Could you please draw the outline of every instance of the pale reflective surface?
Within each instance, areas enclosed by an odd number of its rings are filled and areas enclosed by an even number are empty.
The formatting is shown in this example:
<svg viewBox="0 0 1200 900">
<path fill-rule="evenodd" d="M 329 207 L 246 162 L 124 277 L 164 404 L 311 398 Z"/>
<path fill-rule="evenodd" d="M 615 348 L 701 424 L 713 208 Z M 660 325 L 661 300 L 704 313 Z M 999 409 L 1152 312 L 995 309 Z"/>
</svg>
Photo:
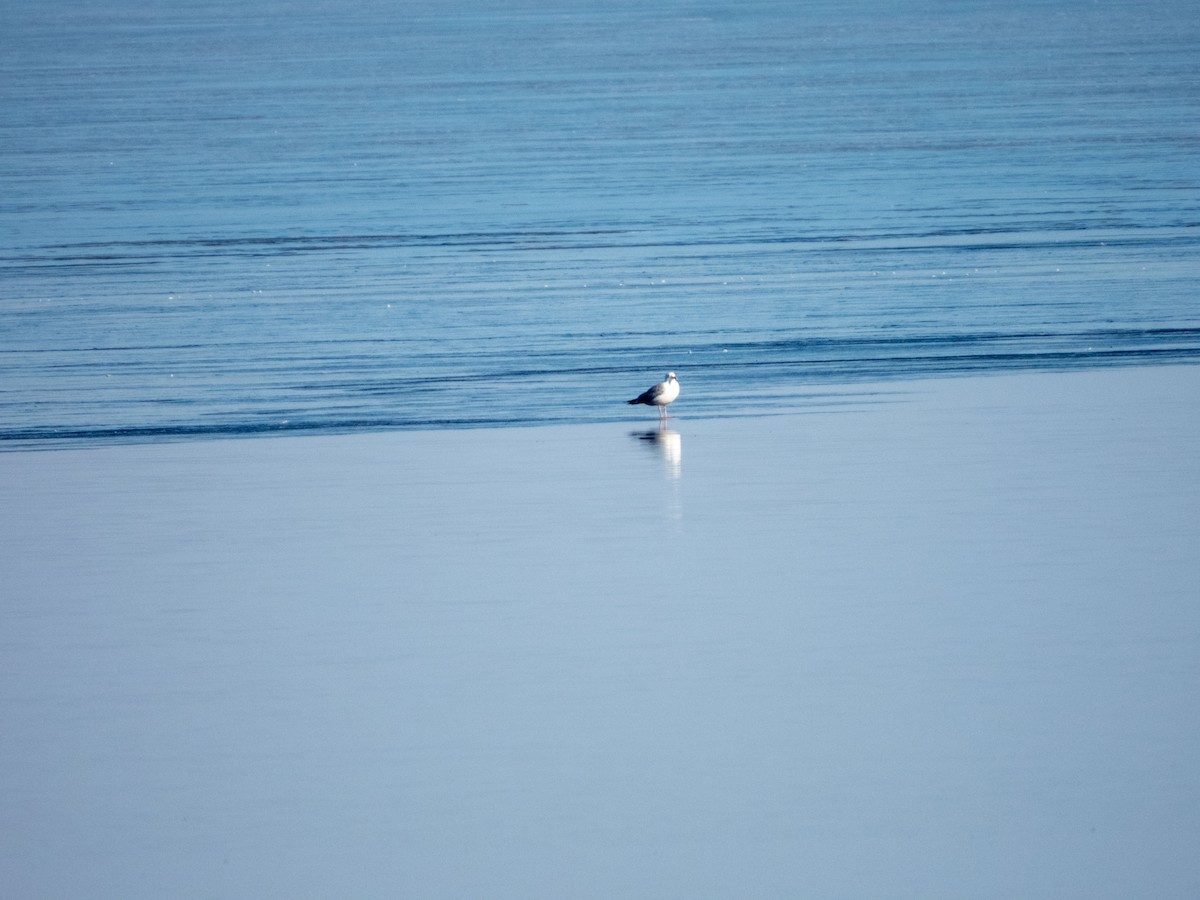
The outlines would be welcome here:
<svg viewBox="0 0 1200 900">
<path fill-rule="evenodd" d="M 640 432 L 634 432 L 632 436 L 652 447 L 657 451 L 664 463 L 666 470 L 672 478 L 679 478 L 682 473 L 682 435 L 677 431 L 673 430 L 664 422 L 658 429 Z"/>
<path fill-rule="evenodd" d="M 1192 900 L 1199 885 L 1200 782 L 1194 760 L 1200 737 L 1200 525 L 1200 367 L 894 384 L 888 396 L 801 415 L 671 422 L 689 448 L 685 475 L 670 475 L 669 441 L 630 439 L 626 424 L 180 444 L 0 456 L 0 575 L 2 606 L 0 789 L 0 879 L 13 896 L 136 898 L 237 896 L 462 898 L 794 896 L 1036 898 L 1145 896 Z"/>
</svg>

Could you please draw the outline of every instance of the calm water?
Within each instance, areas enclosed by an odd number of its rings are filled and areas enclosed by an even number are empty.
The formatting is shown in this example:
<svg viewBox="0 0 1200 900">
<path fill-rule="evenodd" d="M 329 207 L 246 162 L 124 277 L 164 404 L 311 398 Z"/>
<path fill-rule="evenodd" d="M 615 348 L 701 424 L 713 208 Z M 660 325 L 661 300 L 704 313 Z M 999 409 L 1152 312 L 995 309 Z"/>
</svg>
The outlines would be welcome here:
<svg viewBox="0 0 1200 900">
<path fill-rule="evenodd" d="M 649 442 L 625 423 L 181 443 L 0 456 L 0 877 L 5 897 L 137 900 L 281 897 L 727 900 L 740 897 L 917 900 L 1192 900 L 1200 895 L 1200 605 L 1195 600 L 1200 561 L 1200 366 L 942 379 L 904 386 L 909 401 L 773 418 L 677 418 L 676 444 Z"/>
<path fill-rule="evenodd" d="M 79 445 L 191 435 L 601 421 L 628 415 L 621 403 L 672 367 L 685 387 L 680 412 L 724 417 L 765 401 L 803 407 L 825 384 L 939 373 L 1200 360 L 1200 166 L 1200 21 L 1191 2 L 888 3 L 698 2 L 231 3 L 5 3 L 0 6 L 0 446 Z"/>
</svg>

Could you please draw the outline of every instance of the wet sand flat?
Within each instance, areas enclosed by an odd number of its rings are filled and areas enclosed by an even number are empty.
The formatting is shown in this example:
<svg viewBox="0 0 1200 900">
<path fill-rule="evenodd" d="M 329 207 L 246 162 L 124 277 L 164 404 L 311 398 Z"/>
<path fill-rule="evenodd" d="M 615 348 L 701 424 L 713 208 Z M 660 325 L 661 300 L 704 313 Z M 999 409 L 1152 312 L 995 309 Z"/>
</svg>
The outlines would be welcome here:
<svg viewBox="0 0 1200 900">
<path fill-rule="evenodd" d="M 0 878 L 14 896 L 847 897 L 1194 897 L 1200 881 L 1194 849 L 1200 830 L 1200 366 L 896 382 L 829 393 L 800 414 L 689 419 L 687 386 L 665 433 L 650 414 L 614 424 L 221 441 L 0 455 L 0 611 L 3 615 Z"/>
</svg>

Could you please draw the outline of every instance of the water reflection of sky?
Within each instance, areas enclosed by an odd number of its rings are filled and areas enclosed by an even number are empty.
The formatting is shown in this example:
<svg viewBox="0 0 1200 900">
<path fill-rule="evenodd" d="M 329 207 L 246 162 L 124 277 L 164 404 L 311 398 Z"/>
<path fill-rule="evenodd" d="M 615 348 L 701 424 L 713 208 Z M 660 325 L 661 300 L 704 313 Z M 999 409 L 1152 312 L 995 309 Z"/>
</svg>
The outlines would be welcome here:
<svg viewBox="0 0 1200 900">
<path fill-rule="evenodd" d="M 681 438 L 672 431 L 605 425 L 209 442 L 70 453 L 0 453 L 0 605 L 4 614 L 0 791 L 6 837 L 0 863 L 9 895 L 142 898 L 280 895 L 443 898 L 577 897 L 584 872 L 588 896 L 737 897 L 758 886 L 767 896 L 894 896 L 898 877 L 928 898 L 1112 896 L 1112 884 L 1138 884 L 1148 897 L 1190 900 L 1200 880 L 1196 701 L 1200 366 L 927 382 L 904 401 L 757 419 L 688 419 L 689 479 L 681 479 Z"/>
</svg>

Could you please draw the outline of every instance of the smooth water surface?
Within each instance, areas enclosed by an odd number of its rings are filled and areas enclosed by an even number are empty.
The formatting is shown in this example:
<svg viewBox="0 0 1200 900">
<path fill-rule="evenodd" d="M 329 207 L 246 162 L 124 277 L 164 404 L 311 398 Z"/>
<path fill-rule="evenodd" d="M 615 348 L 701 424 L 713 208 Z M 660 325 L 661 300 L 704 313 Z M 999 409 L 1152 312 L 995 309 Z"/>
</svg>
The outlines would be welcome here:
<svg viewBox="0 0 1200 900">
<path fill-rule="evenodd" d="M 888 383 L 889 403 L 758 418 L 678 419 L 661 433 L 618 423 L 188 443 L 0 456 L 0 549 L 5 597 L 0 652 L 0 879 L 11 897 L 687 898 L 778 897 L 1192 900 L 1200 889 L 1200 609 L 1195 588 L 1200 577 L 1200 366 Z"/>
<path fill-rule="evenodd" d="M 673 367 L 685 388 L 681 408 L 718 417 L 760 402 L 805 408 L 808 386 L 942 373 L 1196 360 L 1199 351 L 1197 122 L 1200 118 L 1200 22 L 1190 2 L 718 2 L 212 3 L 62 2 L 0 7 L 0 445 L 63 446 L 194 435 L 600 421 L 624 415 L 619 404 Z"/>
</svg>

